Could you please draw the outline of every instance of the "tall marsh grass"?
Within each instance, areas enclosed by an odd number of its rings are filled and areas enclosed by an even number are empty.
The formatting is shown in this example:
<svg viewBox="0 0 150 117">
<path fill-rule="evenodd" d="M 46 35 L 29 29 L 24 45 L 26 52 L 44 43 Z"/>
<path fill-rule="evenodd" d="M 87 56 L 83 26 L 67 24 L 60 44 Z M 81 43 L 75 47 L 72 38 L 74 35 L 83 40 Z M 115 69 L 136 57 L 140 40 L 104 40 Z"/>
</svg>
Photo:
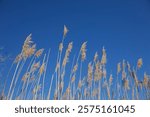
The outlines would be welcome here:
<svg viewBox="0 0 150 117">
<path fill-rule="evenodd" d="M 123 99 L 127 100 L 131 99 L 135 100 L 142 99 L 150 99 L 150 76 L 146 72 L 143 74 L 143 78 L 138 77 L 138 73 L 140 70 L 143 64 L 142 58 L 138 58 L 136 67 L 131 66 L 129 62 L 124 60 L 120 62 L 115 66 L 116 70 L 116 73 L 110 74 L 107 73 L 107 52 L 103 46 L 100 56 L 97 51 L 88 64 L 84 61 L 88 58 L 86 54 L 87 50 L 87 42 L 83 42 L 81 46 L 77 56 L 72 61 L 70 58 L 72 52 L 73 46 L 73 42 L 69 43 L 67 48 L 65 50 L 65 38 L 68 32 L 67 26 L 64 26 L 64 31 L 61 43 L 60 42 L 57 54 L 57 59 L 55 64 L 55 68 L 53 68 L 54 72 L 52 74 L 49 74 L 48 64 L 52 61 L 49 61 L 51 54 L 51 48 L 46 53 L 43 48 L 37 50 L 36 44 L 32 41 L 32 37 L 31 33 L 25 40 L 21 52 L 17 55 L 10 68 L 10 72 L 8 72 L 7 79 L 11 79 L 10 84 L 5 83 L 9 86 L 7 90 L 2 88 L 0 99 L 13 100 L 11 99 L 24 100 L 47 100 L 51 99 L 58 100 L 107 100 L 117 99 L 119 100 Z M 68 63 L 71 67 L 69 70 L 67 66 Z M 45 75 L 47 74 L 51 75 L 50 78 Z M 64 52 L 66 54 L 61 54 Z M 83 67 L 83 65 L 88 67 Z M 65 79 L 67 75 L 67 80 Z"/>
</svg>

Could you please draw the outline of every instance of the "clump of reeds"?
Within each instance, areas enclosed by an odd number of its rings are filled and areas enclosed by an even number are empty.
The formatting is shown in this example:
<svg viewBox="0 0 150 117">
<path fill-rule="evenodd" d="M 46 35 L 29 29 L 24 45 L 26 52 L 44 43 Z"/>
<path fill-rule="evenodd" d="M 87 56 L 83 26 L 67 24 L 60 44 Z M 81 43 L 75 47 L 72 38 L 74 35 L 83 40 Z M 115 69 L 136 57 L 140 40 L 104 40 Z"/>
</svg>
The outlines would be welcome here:
<svg viewBox="0 0 150 117">
<path fill-rule="evenodd" d="M 48 60 L 51 57 L 50 52 L 51 48 L 47 53 L 43 48 L 37 50 L 36 44 L 32 40 L 32 35 L 30 34 L 25 40 L 21 51 L 16 57 L 12 64 L 10 70 L 12 74 L 8 74 L 7 78 L 11 79 L 8 90 L 4 90 L 0 95 L 0 99 L 9 99 L 7 100 L 16 99 L 20 100 L 31 99 L 36 100 L 40 99 L 44 100 L 47 99 L 47 100 L 51 99 L 58 100 L 63 99 L 70 100 L 68 99 L 75 100 L 89 100 L 100 99 L 102 100 L 107 99 L 111 100 L 112 99 L 150 99 L 150 77 L 145 71 L 143 78 L 138 77 L 138 73 L 143 65 L 143 59 L 139 58 L 137 62 L 136 69 L 127 61 L 123 60 L 124 61 L 118 63 L 116 67 L 116 74 L 109 73 L 107 69 L 107 55 L 106 50 L 103 46 L 101 53 L 96 52 L 92 60 L 88 60 L 87 47 L 87 42 L 84 41 L 76 58 L 76 55 L 72 61 L 69 56 L 72 56 L 73 42 L 70 42 L 65 51 L 65 40 L 68 30 L 66 26 L 64 26 L 64 30 L 62 40 L 59 45 L 57 57 L 56 62 L 56 67 L 52 70 L 54 70 L 52 74 L 49 74 L 48 65 L 52 62 Z M 70 64 L 71 68 L 67 67 L 68 64 Z M 50 82 L 44 82 L 48 80 Z"/>
</svg>

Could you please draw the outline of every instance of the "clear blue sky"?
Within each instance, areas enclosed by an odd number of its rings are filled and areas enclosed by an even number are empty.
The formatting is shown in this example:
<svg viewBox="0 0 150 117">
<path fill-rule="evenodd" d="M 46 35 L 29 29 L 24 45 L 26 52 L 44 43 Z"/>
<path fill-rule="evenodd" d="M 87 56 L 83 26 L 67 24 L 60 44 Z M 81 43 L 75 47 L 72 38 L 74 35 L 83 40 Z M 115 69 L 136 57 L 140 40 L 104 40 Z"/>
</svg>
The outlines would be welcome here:
<svg viewBox="0 0 150 117">
<path fill-rule="evenodd" d="M 79 50 L 81 45 L 84 41 L 88 41 L 87 59 L 91 60 L 96 50 L 100 52 L 98 53 L 101 54 L 101 50 L 104 45 L 106 49 L 108 56 L 108 63 L 111 71 L 115 69 L 111 67 L 116 67 L 116 64 L 123 59 L 127 60 L 131 63 L 135 65 L 138 58 L 142 56 L 144 63 L 144 70 L 150 73 L 150 57 L 149 53 L 150 47 L 149 43 L 150 39 L 150 0 L 0 0 L 0 46 L 4 46 L 6 51 L 14 56 L 18 54 L 21 50 L 22 44 L 28 34 L 32 33 L 33 40 L 37 45 L 38 48 L 52 48 L 52 54 L 56 56 L 57 52 L 58 45 L 61 40 L 63 31 L 63 25 L 66 24 L 69 30 L 65 43 L 72 41 L 74 42 L 74 50 Z"/>
</svg>

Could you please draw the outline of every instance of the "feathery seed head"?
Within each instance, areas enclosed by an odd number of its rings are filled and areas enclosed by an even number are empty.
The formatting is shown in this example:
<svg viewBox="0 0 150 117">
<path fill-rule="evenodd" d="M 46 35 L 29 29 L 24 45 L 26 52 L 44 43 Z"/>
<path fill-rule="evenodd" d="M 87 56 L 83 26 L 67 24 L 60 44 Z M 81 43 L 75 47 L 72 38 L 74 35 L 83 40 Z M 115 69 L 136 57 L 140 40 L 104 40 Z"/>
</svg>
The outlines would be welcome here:
<svg viewBox="0 0 150 117">
<path fill-rule="evenodd" d="M 41 56 L 44 50 L 45 49 L 39 49 L 35 54 L 35 55 L 37 58 Z"/>
<path fill-rule="evenodd" d="M 89 63 L 88 66 L 88 76 L 87 81 L 89 86 L 93 85 L 92 84 L 92 80 L 93 70 L 91 63 Z"/>
<path fill-rule="evenodd" d="M 40 68 L 39 71 L 40 75 L 44 73 L 43 72 L 45 71 L 45 63 L 43 63 Z"/>
<path fill-rule="evenodd" d="M 62 65 L 63 67 L 66 66 L 66 65 L 69 60 L 69 56 L 72 49 L 73 43 L 72 42 L 70 43 L 69 44 L 65 54 L 65 57 L 64 57 Z"/>
<path fill-rule="evenodd" d="M 145 72 L 144 75 L 143 85 L 146 87 L 148 86 L 148 83 L 149 79 L 147 74 Z"/>
<path fill-rule="evenodd" d="M 104 65 L 105 65 L 107 61 L 107 57 L 105 48 L 103 46 L 102 53 L 101 64 Z"/>
<path fill-rule="evenodd" d="M 125 79 L 122 81 L 124 81 L 123 84 L 125 89 L 128 90 L 130 89 L 129 84 L 129 80 Z"/>
<path fill-rule="evenodd" d="M 126 77 L 126 72 L 124 71 L 122 71 L 122 79 L 123 81 Z"/>
<path fill-rule="evenodd" d="M 62 52 L 63 48 L 63 43 L 60 43 L 59 47 L 59 51 Z"/>
<path fill-rule="evenodd" d="M 75 81 L 75 76 L 74 74 L 71 80 L 71 84 L 72 83 Z"/>
<path fill-rule="evenodd" d="M 25 82 L 26 82 L 27 78 L 29 78 L 30 74 L 28 71 L 27 73 L 24 73 L 26 74 L 22 77 L 22 81 Z"/>
<path fill-rule="evenodd" d="M 82 45 L 80 51 L 81 49 L 81 60 L 84 61 L 86 57 L 86 46 L 87 42 L 84 42 Z"/>
<path fill-rule="evenodd" d="M 143 64 L 142 58 L 139 58 L 137 62 L 137 66 L 139 70 L 142 66 Z"/>
<path fill-rule="evenodd" d="M 21 54 L 17 55 L 17 56 L 14 61 L 14 63 L 17 63 L 22 60 L 22 54 Z"/>
<path fill-rule="evenodd" d="M 72 72 L 75 73 L 76 72 L 78 68 L 78 64 L 76 64 L 73 68 Z"/>
<path fill-rule="evenodd" d="M 69 30 L 68 29 L 65 24 L 64 27 L 63 38 L 65 38 L 67 33 L 68 33 Z"/>
<path fill-rule="evenodd" d="M 117 66 L 117 74 L 119 74 L 121 70 L 121 63 L 118 63 Z"/>
</svg>

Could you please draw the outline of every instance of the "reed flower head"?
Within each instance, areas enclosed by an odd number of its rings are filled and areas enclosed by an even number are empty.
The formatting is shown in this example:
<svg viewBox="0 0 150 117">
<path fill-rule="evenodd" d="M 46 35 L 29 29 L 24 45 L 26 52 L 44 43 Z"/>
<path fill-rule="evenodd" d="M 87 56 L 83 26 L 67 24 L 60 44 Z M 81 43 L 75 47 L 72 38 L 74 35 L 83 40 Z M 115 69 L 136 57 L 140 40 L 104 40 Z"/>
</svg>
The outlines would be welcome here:
<svg viewBox="0 0 150 117">
<path fill-rule="evenodd" d="M 142 67 L 143 63 L 143 62 L 142 58 L 139 58 L 137 62 L 137 67 L 140 68 Z"/>
<path fill-rule="evenodd" d="M 75 80 L 75 75 L 73 75 L 71 81 L 72 84 Z"/>
<path fill-rule="evenodd" d="M 62 52 L 63 48 L 63 43 L 60 43 L 59 47 L 59 51 Z"/>
<path fill-rule="evenodd" d="M 39 71 L 40 75 L 44 73 L 43 72 L 45 71 L 45 63 L 43 63 L 40 68 Z"/>
<path fill-rule="evenodd" d="M 147 74 L 145 72 L 144 75 L 143 85 L 146 87 L 148 86 L 148 83 L 149 79 Z"/>
<path fill-rule="evenodd" d="M 69 95 L 71 91 L 70 86 L 68 86 L 68 88 L 66 90 L 66 94 Z"/>
<path fill-rule="evenodd" d="M 122 79 L 123 81 L 126 77 L 126 72 L 124 71 L 122 71 Z"/>
<path fill-rule="evenodd" d="M 22 54 L 21 54 L 17 55 L 17 56 L 14 61 L 14 63 L 17 63 L 22 60 Z"/>
<path fill-rule="evenodd" d="M 101 64 L 104 65 L 105 65 L 107 61 L 107 57 L 105 48 L 103 46 L 102 53 Z"/>
<path fill-rule="evenodd" d="M 94 81 L 99 81 L 102 77 L 103 74 L 100 62 L 98 62 L 100 61 L 96 62 L 95 66 L 94 77 Z"/>
<path fill-rule="evenodd" d="M 125 79 L 124 78 L 123 82 L 124 80 L 123 85 L 126 90 L 129 90 L 130 89 L 129 84 L 129 80 Z"/>
<path fill-rule="evenodd" d="M 88 79 L 87 77 L 88 86 L 91 86 L 92 84 L 93 71 L 93 69 L 91 63 L 89 63 L 88 66 Z"/>
<path fill-rule="evenodd" d="M 38 62 L 33 64 L 32 69 L 31 67 L 31 72 L 35 72 L 40 66 L 40 61 Z"/>
<path fill-rule="evenodd" d="M 65 57 L 64 57 L 62 65 L 63 67 L 66 66 L 66 65 L 69 60 L 69 56 L 72 49 L 73 43 L 72 42 L 70 43 L 69 44 L 65 54 Z"/>
<path fill-rule="evenodd" d="M 36 94 L 36 92 L 40 91 L 41 87 L 41 85 L 36 85 L 38 86 L 35 86 L 32 92 L 34 94 Z"/>
<path fill-rule="evenodd" d="M 68 29 L 65 24 L 64 27 L 63 37 L 64 39 L 69 30 Z"/>
<path fill-rule="evenodd" d="M 23 55 L 26 59 L 27 58 L 34 54 L 34 53 L 36 49 L 36 45 L 34 45 L 36 44 L 32 45 L 32 47 L 26 49 L 26 51 L 24 51 Z"/>
<path fill-rule="evenodd" d="M 24 73 L 26 74 L 22 77 L 22 81 L 25 82 L 26 82 L 27 78 L 29 78 L 30 74 L 28 71 L 27 73 Z"/>
<path fill-rule="evenodd" d="M 36 49 L 36 45 L 35 44 L 33 45 L 32 46 L 33 42 L 31 39 L 32 34 L 30 34 L 26 39 L 24 42 L 22 49 L 21 55 L 22 53 L 23 58 L 27 58 L 32 55 L 35 51 Z"/>
<path fill-rule="evenodd" d="M 76 72 L 78 68 L 78 64 L 74 64 L 76 65 L 74 66 L 72 72 L 75 73 Z"/>
<path fill-rule="evenodd" d="M 87 42 L 84 42 L 81 47 L 81 60 L 84 61 L 86 57 L 86 46 Z"/>
<path fill-rule="evenodd" d="M 117 66 L 117 74 L 119 74 L 121 70 L 121 63 L 118 63 Z"/>
<path fill-rule="evenodd" d="M 35 54 L 35 55 L 37 58 L 41 56 L 44 50 L 45 49 L 39 49 Z"/>
</svg>

